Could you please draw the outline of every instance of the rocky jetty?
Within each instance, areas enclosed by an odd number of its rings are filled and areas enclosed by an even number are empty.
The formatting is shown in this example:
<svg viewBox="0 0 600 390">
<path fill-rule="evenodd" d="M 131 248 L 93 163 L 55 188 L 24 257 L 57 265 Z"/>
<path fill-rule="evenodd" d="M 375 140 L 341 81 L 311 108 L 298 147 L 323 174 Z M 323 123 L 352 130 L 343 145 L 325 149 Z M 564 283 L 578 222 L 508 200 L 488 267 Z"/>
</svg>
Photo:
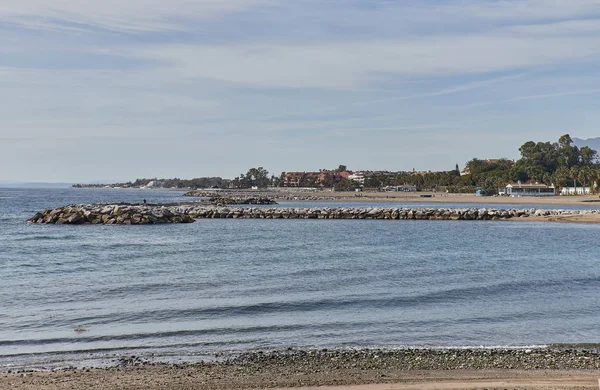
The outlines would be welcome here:
<svg viewBox="0 0 600 390">
<path fill-rule="evenodd" d="M 121 224 L 128 225 L 151 224 L 174 223 L 189 223 L 194 222 L 194 219 L 185 213 L 180 211 L 177 206 L 153 206 L 121 204 L 89 204 L 87 205 L 70 205 L 51 210 L 46 210 L 33 216 L 27 222 L 42 224 Z"/>
<path fill-rule="evenodd" d="M 264 197 L 235 198 L 227 197 L 212 197 L 205 202 L 207 203 L 217 205 L 270 205 L 277 204 L 277 202 L 271 199 Z"/>
<path fill-rule="evenodd" d="M 234 207 L 207 205 L 200 203 L 188 203 L 172 205 L 130 205 L 126 204 L 104 205 L 71 205 L 38 213 L 27 221 L 34 223 L 51 224 L 127 224 L 190 223 L 197 219 L 215 218 L 220 219 L 228 218 L 237 219 L 348 219 L 381 220 L 456 220 L 477 221 L 506 220 L 531 217 L 552 219 L 553 218 L 598 215 L 600 210 L 551 210 L 529 209 L 499 209 L 477 208 L 452 209 L 448 208 L 400 208 L 378 207 L 360 208 L 334 207 L 296 208 L 272 207 Z"/>
<path fill-rule="evenodd" d="M 182 212 L 194 218 L 224 218 L 265 219 L 356 219 L 379 220 L 508 220 L 514 218 L 518 218 L 574 215 L 585 214 L 597 214 L 598 210 L 547 210 L 525 209 L 503 209 L 471 208 L 459 209 L 437 208 L 382 208 L 378 207 L 364 208 L 329 207 L 307 208 L 282 208 L 276 207 L 270 208 L 248 207 L 207 207 L 190 205 L 181 207 Z"/>
<path fill-rule="evenodd" d="M 275 203 L 245 203 L 239 202 L 226 204 L 276 204 L 274 200 L 285 201 L 330 201 L 339 200 L 356 200 L 358 194 L 355 196 L 333 196 L 300 194 L 292 192 L 257 191 L 225 191 L 219 192 L 219 196 L 215 196 L 216 192 L 212 191 L 193 190 L 183 194 L 187 197 L 200 197 L 212 199 L 234 199 L 238 200 L 251 199 L 267 199 Z"/>
</svg>

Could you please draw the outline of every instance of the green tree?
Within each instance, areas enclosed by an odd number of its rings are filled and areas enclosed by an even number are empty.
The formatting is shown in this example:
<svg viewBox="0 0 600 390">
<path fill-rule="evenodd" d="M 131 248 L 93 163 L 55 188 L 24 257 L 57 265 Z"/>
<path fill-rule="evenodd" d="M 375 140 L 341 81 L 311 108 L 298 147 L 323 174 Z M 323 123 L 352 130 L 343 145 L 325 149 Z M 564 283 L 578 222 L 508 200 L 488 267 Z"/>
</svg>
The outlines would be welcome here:
<svg viewBox="0 0 600 390">
<path fill-rule="evenodd" d="M 573 180 L 575 190 L 575 194 L 577 194 L 577 183 L 580 175 L 581 169 L 581 167 L 577 166 L 573 166 L 569 169 L 570 175 L 570 176 Z"/>
<path fill-rule="evenodd" d="M 555 192 L 560 192 L 560 189 L 564 187 L 567 183 L 571 175 L 571 173 L 569 169 L 563 166 L 560 166 L 552 175 L 555 188 Z"/>
<path fill-rule="evenodd" d="M 586 146 L 584 146 L 579 150 L 580 156 L 580 161 L 582 166 L 585 166 L 592 167 L 596 161 L 598 157 L 598 155 L 596 151 Z"/>
<path fill-rule="evenodd" d="M 269 178 L 269 172 L 261 166 L 257 168 L 250 168 L 244 177 L 246 187 L 255 186 L 262 188 L 267 187 L 270 181 Z"/>
<path fill-rule="evenodd" d="M 580 160 L 580 153 L 578 147 L 574 145 L 572 140 L 568 133 L 559 138 L 557 151 L 560 157 L 559 163 L 569 168 L 578 165 Z"/>
<path fill-rule="evenodd" d="M 585 194 L 585 189 L 589 183 L 593 180 L 594 174 L 593 169 L 591 166 L 585 165 L 583 166 L 582 166 L 579 172 L 579 177 L 580 179 L 583 183 L 584 190 L 583 191 Z"/>
<path fill-rule="evenodd" d="M 327 188 L 331 188 L 334 186 L 335 182 L 335 177 L 330 173 L 326 173 L 321 183 L 323 187 Z"/>
<path fill-rule="evenodd" d="M 356 187 L 357 189 L 357 185 L 354 181 L 344 178 L 342 178 L 339 182 L 335 184 L 334 189 L 335 187 L 335 191 L 354 191 Z"/>
</svg>

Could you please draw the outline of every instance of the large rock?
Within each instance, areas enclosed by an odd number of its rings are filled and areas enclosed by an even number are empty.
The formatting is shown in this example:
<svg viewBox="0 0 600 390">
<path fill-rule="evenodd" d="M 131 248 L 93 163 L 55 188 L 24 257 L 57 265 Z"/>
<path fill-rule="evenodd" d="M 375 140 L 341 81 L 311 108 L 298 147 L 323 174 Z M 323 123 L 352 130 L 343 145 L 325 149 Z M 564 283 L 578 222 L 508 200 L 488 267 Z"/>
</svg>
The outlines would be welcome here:
<svg viewBox="0 0 600 390">
<path fill-rule="evenodd" d="M 70 205 L 51 210 L 45 210 L 41 213 L 37 213 L 27 222 L 42 224 L 103 224 L 110 225 L 115 224 L 132 225 L 166 223 L 190 223 L 194 222 L 194 218 L 187 214 L 178 210 L 176 206 L 160 206 L 150 207 L 139 205 L 128 205 L 124 204 L 112 205 L 99 205 L 90 204 L 86 205 Z"/>
</svg>

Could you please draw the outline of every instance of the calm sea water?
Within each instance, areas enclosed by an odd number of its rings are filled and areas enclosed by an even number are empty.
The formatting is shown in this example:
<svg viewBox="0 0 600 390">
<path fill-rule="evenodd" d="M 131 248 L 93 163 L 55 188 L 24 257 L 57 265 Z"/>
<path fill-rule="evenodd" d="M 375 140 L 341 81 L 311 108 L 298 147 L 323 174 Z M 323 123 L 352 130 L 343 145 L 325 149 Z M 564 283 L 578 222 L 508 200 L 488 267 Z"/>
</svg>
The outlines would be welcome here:
<svg viewBox="0 0 600 390">
<path fill-rule="evenodd" d="M 73 203 L 126 201 L 172 202 L 182 200 L 180 192 L 129 190 L 36 190 L 0 189 L 0 368 L 106 364 L 118 356 L 136 354 L 150 359 L 192 361 L 227 352 L 293 347 L 358 347 L 535 345 L 562 342 L 575 343 L 600 342 L 600 225 L 520 222 L 298 220 L 200 220 L 193 224 L 149 226 L 53 226 L 25 224 L 25 219 L 43 209 Z M 76 327 L 86 328 L 86 332 L 74 332 Z"/>
</svg>

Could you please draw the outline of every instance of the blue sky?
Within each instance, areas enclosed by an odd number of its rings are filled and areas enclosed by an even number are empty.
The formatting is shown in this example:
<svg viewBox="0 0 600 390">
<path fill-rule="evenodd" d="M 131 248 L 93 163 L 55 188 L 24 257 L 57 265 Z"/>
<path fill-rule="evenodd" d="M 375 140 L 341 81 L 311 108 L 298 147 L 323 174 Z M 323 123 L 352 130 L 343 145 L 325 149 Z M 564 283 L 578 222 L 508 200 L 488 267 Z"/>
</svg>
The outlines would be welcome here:
<svg viewBox="0 0 600 390">
<path fill-rule="evenodd" d="M 125 180 L 143 177 L 235 176 L 253 166 L 263 166 L 271 172 L 313 170 L 345 164 L 352 169 L 447 170 L 472 158 L 518 157 L 518 147 L 525 141 L 555 140 L 565 132 L 580 138 L 600 136 L 600 0 L 404 0 L 127 0 L 19 0 L 0 3 L 0 180 L 56 181 Z"/>
</svg>

